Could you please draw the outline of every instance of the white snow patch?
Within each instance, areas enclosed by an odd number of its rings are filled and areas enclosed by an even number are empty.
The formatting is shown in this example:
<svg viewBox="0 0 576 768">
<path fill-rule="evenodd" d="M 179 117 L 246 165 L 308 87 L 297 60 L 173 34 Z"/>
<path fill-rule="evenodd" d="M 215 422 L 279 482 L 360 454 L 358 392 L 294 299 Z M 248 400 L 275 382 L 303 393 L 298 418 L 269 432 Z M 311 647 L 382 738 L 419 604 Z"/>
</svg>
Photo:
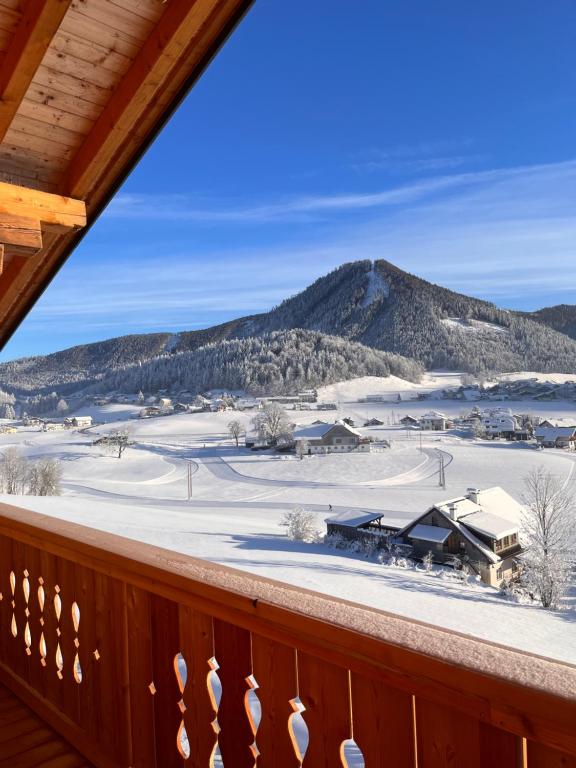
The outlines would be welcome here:
<svg viewBox="0 0 576 768">
<path fill-rule="evenodd" d="M 380 298 L 389 296 L 389 287 L 384 279 L 375 269 L 375 263 L 372 262 L 371 268 L 367 274 L 368 281 L 364 296 L 361 305 L 362 308 L 367 308 Z"/>
<path fill-rule="evenodd" d="M 171 353 L 175 349 L 178 344 L 180 340 L 181 334 L 179 333 L 173 333 L 168 339 L 165 345 L 163 352 L 166 353 Z"/>
<path fill-rule="evenodd" d="M 450 317 L 441 319 L 442 324 L 449 329 L 466 333 L 485 334 L 497 334 L 504 335 L 509 334 L 509 329 L 492 323 L 477 320 L 454 317 Z"/>
</svg>

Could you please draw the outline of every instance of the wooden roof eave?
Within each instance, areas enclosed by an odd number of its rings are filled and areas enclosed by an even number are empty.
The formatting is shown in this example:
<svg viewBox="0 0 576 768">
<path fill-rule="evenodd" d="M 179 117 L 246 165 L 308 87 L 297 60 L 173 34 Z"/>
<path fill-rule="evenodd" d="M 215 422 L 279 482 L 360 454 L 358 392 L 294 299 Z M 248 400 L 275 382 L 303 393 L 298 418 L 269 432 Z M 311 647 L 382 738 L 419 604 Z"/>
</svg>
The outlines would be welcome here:
<svg viewBox="0 0 576 768">
<path fill-rule="evenodd" d="M 53 278 L 87 233 L 218 51 L 252 4 L 253 0 L 198 0 L 171 4 L 153 29 L 118 88 L 118 97 L 110 99 L 83 144 L 75 154 L 59 185 L 60 196 L 86 204 L 86 219 L 84 228 L 62 228 L 51 222 L 44 224 L 42 249 L 30 250 L 28 259 L 14 258 L 6 263 L 4 251 L 4 271 L 0 273 L 0 348 L 4 346 Z M 67 0 L 30 0 L 30 6 L 40 13 L 54 2 L 61 8 L 70 4 Z M 0 137 L 3 112 L 0 97 Z M 0 233 L 3 208 L 0 201 Z M 0 75 L 0 95 L 3 81 Z M 36 44 L 35 55 L 40 56 Z"/>
</svg>

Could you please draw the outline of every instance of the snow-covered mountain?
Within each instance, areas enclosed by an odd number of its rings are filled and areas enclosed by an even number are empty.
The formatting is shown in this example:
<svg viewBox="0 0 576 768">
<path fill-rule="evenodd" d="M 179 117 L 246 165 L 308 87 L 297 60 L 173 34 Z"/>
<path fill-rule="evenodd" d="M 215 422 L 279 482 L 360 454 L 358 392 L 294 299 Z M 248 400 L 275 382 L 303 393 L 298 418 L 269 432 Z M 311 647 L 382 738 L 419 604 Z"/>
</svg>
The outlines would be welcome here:
<svg viewBox="0 0 576 768">
<path fill-rule="evenodd" d="M 385 260 L 347 263 L 316 281 L 302 292 L 286 300 L 269 312 L 242 318 L 199 331 L 126 336 L 98 343 L 78 346 L 47 356 L 22 359 L 0 365 L 0 388 L 12 391 L 33 391 L 52 387 L 64 392 L 78 389 L 116 371 L 210 345 L 211 356 L 218 356 L 220 343 L 232 339 L 265 338 L 274 332 L 301 329 L 339 337 L 375 349 L 413 359 L 428 368 L 443 367 L 481 373 L 519 370 L 576 372 L 576 341 L 566 333 L 546 325 L 543 317 L 499 309 L 496 305 L 453 292 L 405 272 Z"/>
</svg>

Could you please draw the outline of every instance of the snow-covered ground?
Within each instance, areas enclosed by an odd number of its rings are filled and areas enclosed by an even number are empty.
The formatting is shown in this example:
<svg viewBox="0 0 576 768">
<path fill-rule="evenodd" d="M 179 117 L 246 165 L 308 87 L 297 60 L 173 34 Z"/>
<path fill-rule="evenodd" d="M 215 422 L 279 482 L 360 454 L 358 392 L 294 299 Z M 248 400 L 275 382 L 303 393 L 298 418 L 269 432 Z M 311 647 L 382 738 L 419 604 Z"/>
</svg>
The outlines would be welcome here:
<svg viewBox="0 0 576 768">
<path fill-rule="evenodd" d="M 105 423 L 90 430 L 44 433 L 31 428 L 0 436 L 0 450 L 15 444 L 30 458 L 48 455 L 61 458 L 64 469 L 64 495 L 58 498 L 2 497 L 7 502 L 242 569 L 537 653 L 576 663 L 576 593 L 567 601 L 566 610 L 557 613 L 504 601 L 495 590 L 478 583 L 463 585 L 418 571 L 385 567 L 346 552 L 288 541 L 281 523 L 282 515 L 299 503 L 314 511 L 321 531 L 329 514 L 349 508 L 381 510 L 390 522 L 405 524 L 433 503 L 462 494 L 470 486 L 483 488 L 499 485 L 520 500 L 527 472 L 542 464 L 572 489 L 576 482 L 576 455 L 556 450 L 539 451 L 517 444 L 470 440 L 459 434 L 421 434 L 390 423 L 407 413 L 417 415 L 434 408 L 456 416 L 466 407 L 459 401 L 406 401 L 421 391 L 433 392 L 460 381 L 456 374 L 429 373 L 421 385 L 370 377 L 325 388 L 320 397 L 338 402 L 338 411 L 288 412 L 300 424 L 351 416 L 360 427 L 368 418 L 379 417 L 385 425 L 361 429 L 364 433 L 390 442 L 392 447 L 375 453 L 308 457 L 303 460 L 237 449 L 227 434 L 227 423 L 235 417 L 249 427 L 251 414 L 211 413 L 186 414 L 147 420 L 125 419 L 136 410 L 129 406 L 106 406 L 90 409 L 90 414 Z M 121 425 L 129 427 L 134 444 L 119 460 L 92 443 L 99 436 Z M 576 414 L 575 403 L 505 403 L 517 411 L 567 417 Z M 447 489 L 438 488 L 438 454 L 444 453 Z M 366 395 L 390 393 L 390 402 L 360 402 Z M 187 474 L 189 463 L 193 469 L 193 499 L 187 500 Z"/>
</svg>

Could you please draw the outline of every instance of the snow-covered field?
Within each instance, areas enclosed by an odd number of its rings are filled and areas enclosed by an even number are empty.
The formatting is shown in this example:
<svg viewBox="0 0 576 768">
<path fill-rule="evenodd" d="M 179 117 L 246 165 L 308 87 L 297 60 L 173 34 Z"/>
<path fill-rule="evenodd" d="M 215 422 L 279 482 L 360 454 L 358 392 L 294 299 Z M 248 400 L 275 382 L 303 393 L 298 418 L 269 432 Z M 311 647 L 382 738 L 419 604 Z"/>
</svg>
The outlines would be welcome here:
<svg viewBox="0 0 576 768">
<path fill-rule="evenodd" d="M 64 495 L 58 498 L 2 497 L 7 502 L 242 569 L 544 655 L 576 663 L 576 594 L 572 595 L 564 611 L 555 613 L 504 601 L 495 590 L 478 583 L 463 585 L 418 571 L 386 567 L 345 552 L 289 541 L 280 523 L 284 513 L 299 503 L 314 511 L 321 531 L 327 516 L 349 508 L 382 510 L 388 520 L 402 525 L 434 503 L 462 494 L 470 486 L 483 488 L 499 485 L 520 500 L 526 474 L 540 464 L 558 476 L 570 489 L 576 486 L 576 455 L 556 450 L 539 451 L 516 444 L 471 440 L 457 434 L 421 434 L 388 423 L 407 413 L 417 415 L 433 408 L 457 416 L 466 405 L 459 401 L 410 400 L 420 391 L 432 392 L 460 382 L 456 374 L 429 374 L 420 385 L 370 377 L 325 388 L 320 399 L 337 401 L 338 411 L 288 412 L 300 424 L 351 416 L 359 426 L 368 418 L 379 417 L 385 426 L 362 429 L 364 433 L 390 441 L 392 448 L 369 454 L 282 458 L 235 447 L 227 433 L 227 423 L 235 417 L 249 427 L 251 414 L 210 413 L 188 414 L 145 420 L 126 419 L 135 410 L 130 406 L 91 407 L 90 414 L 106 423 L 86 431 L 42 433 L 33 428 L 0 436 L 0 450 L 15 444 L 30 458 L 48 455 L 61 458 L 64 469 Z M 134 443 L 120 460 L 91 444 L 97 436 L 120 426 L 129 426 Z M 575 403 L 505 403 L 513 410 L 558 416 L 574 416 Z M 447 489 L 438 488 L 438 451 L 444 453 Z M 359 402 L 368 394 L 390 395 L 390 402 Z M 193 499 L 187 500 L 187 471 L 192 464 Z"/>
</svg>

